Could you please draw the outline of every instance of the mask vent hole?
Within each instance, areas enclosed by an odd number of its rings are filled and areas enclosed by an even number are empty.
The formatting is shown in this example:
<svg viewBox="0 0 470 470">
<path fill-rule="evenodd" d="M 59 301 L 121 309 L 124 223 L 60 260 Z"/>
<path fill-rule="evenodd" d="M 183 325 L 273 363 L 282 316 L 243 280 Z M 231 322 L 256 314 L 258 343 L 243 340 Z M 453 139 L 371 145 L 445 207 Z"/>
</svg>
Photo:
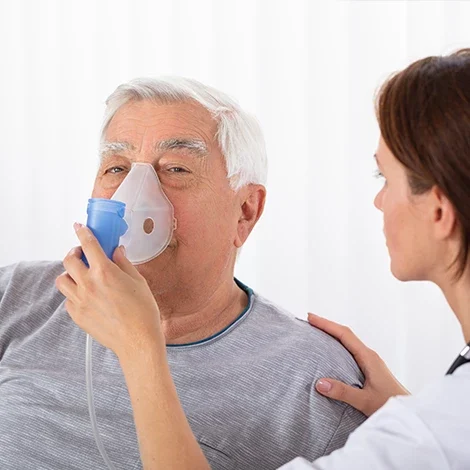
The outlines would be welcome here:
<svg viewBox="0 0 470 470">
<path fill-rule="evenodd" d="M 154 222 L 151 218 L 147 218 L 144 222 L 143 227 L 144 232 L 147 234 L 149 234 L 153 232 L 154 228 Z"/>
</svg>

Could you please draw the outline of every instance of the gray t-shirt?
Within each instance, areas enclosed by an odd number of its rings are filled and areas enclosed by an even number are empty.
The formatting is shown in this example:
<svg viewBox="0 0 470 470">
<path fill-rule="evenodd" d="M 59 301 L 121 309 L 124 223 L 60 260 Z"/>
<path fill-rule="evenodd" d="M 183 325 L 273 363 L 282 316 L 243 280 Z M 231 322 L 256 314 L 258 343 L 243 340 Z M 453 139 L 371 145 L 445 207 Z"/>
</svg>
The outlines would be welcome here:
<svg viewBox="0 0 470 470">
<path fill-rule="evenodd" d="M 345 444 L 348 434 L 366 418 L 350 407 L 327 399 L 315 392 L 314 383 L 319 377 L 330 376 L 360 387 L 363 378 L 352 357 L 335 339 L 296 319 L 239 283 L 250 297 L 249 306 L 232 325 L 213 337 L 195 344 L 167 347 L 168 359 L 179 396 L 191 426 L 213 469 L 218 470 L 246 469 L 261 470 L 274 469 L 300 455 L 311 461 Z M 94 441 L 88 413 L 85 382 L 85 333 L 74 324 L 64 308 L 64 298 L 55 288 L 54 279 L 64 270 L 60 262 L 32 262 L 0 268 L 0 469 L 106 469 Z M 94 342 L 93 357 L 93 375 L 97 417 L 104 445 L 116 468 L 129 470 L 141 468 L 131 406 L 123 375 L 115 354 Z"/>
</svg>

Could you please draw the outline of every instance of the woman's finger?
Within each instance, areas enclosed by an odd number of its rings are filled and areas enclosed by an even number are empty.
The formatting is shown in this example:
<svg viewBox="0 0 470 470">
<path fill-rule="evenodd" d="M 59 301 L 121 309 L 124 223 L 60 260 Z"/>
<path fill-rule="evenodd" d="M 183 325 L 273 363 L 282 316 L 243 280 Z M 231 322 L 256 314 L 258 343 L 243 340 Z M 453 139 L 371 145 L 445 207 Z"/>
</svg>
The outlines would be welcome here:
<svg viewBox="0 0 470 470">
<path fill-rule="evenodd" d="M 361 389 L 347 385 L 339 381 L 328 378 L 322 378 L 316 382 L 315 387 L 318 392 L 326 397 L 346 403 L 352 406 L 366 415 L 369 416 L 370 412 L 368 409 L 368 393 Z"/>
<path fill-rule="evenodd" d="M 142 277 L 138 271 L 133 264 L 129 261 L 125 255 L 125 250 L 123 246 L 118 246 L 114 252 L 113 256 L 113 260 L 116 265 L 123 271 L 130 276 L 135 279 L 139 279 Z"/>
<path fill-rule="evenodd" d="M 83 262 L 81 258 L 83 253 L 81 247 L 73 247 L 64 259 L 63 264 L 66 271 L 75 282 L 79 282 L 88 272 L 88 269 Z"/>
<path fill-rule="evenodd" d="M 98 241 L 91 230 L 87 227 L 81 224 L 75 223 L 74 228 L 81 244 L 82 249 L 90 266 L 91 267 L 100 265 L 104 265 L 110 262 Z"/>
<path fill-rule="evenodd" d="M 56 279 L 55 284 L 57 289 L 68 299 L 74 302 L 78 300 L 77 293 L 77 285 L 67 272 L 60 274 Z"/>
</svg>

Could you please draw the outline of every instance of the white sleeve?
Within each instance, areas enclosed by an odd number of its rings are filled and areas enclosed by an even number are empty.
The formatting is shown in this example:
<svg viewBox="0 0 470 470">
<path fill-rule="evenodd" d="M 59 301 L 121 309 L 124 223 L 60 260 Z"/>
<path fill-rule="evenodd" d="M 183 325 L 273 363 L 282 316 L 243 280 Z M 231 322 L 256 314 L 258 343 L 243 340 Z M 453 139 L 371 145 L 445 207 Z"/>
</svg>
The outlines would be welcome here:
<svg viewBox="0 0 470 470">
<path fill-rule="evenodd" d="M 305 459 L 298 458 L 283 466 L 281 470 L 362 470 L 366 469 L 383 470 L 449 470 L 450 466 L 439 444 L 430 430 L 413 410 L 403 405 L 397 398 L 388 401 L 386 405 L 372 416 L 351 434 L 344 447 L 335 451 L 329 455 L 309 464 Z"/>
<path fill-rule="evenodd" d="M 302 458 L 299 457 L 284 465 L 277 470 L 312 470 L 312 466 L 313 464 Z"/>
</svg>

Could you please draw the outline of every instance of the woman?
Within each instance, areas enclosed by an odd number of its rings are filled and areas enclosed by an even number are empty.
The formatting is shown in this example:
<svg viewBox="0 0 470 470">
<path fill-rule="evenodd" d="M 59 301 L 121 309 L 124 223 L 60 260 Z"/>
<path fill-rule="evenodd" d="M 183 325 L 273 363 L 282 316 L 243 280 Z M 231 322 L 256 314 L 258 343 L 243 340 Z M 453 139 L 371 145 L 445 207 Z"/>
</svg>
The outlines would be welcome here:
<svg viewBox="0 0 470 470">
<path fill-rule="evenodd" d="M 377 113 L 381 134 L 376 156 L 380 176 L 385 177 L 384 186 L 375 199 L 375 206 L 383 212 L 385 237 L 390 255 L 392 272 L 399 280 L 429 280 L 440 287 L 461 325 L 466 342 L 470 341 L 470 266 L 469 256 L 470 230 L 470 48 L 445 57 L 429 57 L 414 63 L 384 83 L 377 100 Z M 159 326 L 158 308 L 144 280 L 120 250 L 116 250 L 113 263 L 109 262 L 88 229 L 77 226 L 77 233 L 91 267 L 89 271 L 73 268 L 80 260 L 80 250 L 73 251 L 64 262 L 68 271 L 79 273 L 74 277 L 62 277 L 57 285 L 68 298 L 68 311 L 77 324 L 118 355 L 129 389 L 144 468 L 205 469 L 209 467 L 190 429 L 178 400 L 165 357 L 165 342 Z M 407 394 L 376 354 L 364 346 L 348 329 L 317 317 L 309 316 L 310 323 L 335 336 L 354 354 L 366 377 L 364 389 L 358 390 L 326 378 L 317 383 L 318 391 L 329 397 L 347 402 L 369 415 L 374 414 L 351 435 L 345 447 L 311 464 L 298 458 L 283 469 L 465 469 L 470 469 L 470 445 L 466 444 L 470 431 L 470 405 L 465 401 L 470 395 L 470 364 L 463 365 L 418 395 L 393 398 L 380 408 L 391 396 Z M 119 291 L 119 302 L 110 302 Z"/>
</svg>

